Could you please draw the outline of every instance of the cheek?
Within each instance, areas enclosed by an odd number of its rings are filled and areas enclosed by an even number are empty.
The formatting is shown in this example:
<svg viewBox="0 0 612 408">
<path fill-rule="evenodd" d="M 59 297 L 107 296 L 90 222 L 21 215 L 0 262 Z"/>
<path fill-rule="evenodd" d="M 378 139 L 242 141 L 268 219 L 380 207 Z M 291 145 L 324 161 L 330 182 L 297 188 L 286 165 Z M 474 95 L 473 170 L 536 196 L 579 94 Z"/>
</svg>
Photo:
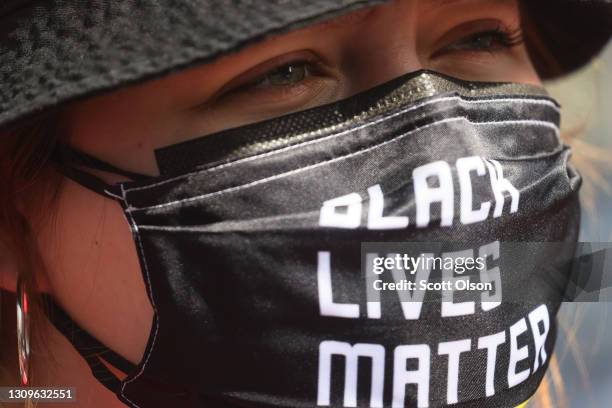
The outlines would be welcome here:
<svg viewBox="0 0 612 408">
<path fill-rule="evenodd" d="M 506 82 L 523 83 L 535 85 L 541 85 L 541 81 L 525 49 L 521 46 L 511 51 L 513 52 L 493 54 L 486 52 L 478 52 L 453 55 L 431 61 L 427 68 L 452 76 L 471 81 L 500 82 Z"/>
<path fill-rule="evenodd" d="M 38 231 L 38 244 L 45 267 L 51 293 L 55 299 L 78 324 L 107 346 L 135 363 L 141 360 L 152 323 L 152 309 L 147 296 L 132 235 L 119 204 L 82 188 L 71 181 L 66 181 L 61 191 L 50 222 Z"/>
<path fill-rule="evenodd" d="M 521 65 L 521 69 L 517 69 L 515 73 L 518 79 L 514 82 L 520 82 L 532 84 L 537 85 L 542 85 L 542 81 L 537 72 L 533 64 L 525 46 L 524 45 L 520 47 L 519 51 L 523 62 Z"/>
</svg>

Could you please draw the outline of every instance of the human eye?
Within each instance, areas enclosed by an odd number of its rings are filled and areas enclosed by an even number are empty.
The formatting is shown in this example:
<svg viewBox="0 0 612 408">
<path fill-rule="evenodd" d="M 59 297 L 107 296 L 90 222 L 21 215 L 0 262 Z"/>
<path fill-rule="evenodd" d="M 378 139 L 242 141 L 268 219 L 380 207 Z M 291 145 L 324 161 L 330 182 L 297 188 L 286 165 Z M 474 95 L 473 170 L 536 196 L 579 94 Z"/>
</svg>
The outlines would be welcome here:
<svg viewBox="0 0 612 408">
<path fill-rule="evenodd" d="M 460 26 L 450 32 L 443 46 L 434 52 L 431 58 L 436 58 L 458 53 L 481 53 L 485 52 L 490 54 L 507 51 L 523 43 L 524 42 L 522 30 L 521 26 L 511 27 L 505 25 L 500 22 L 486 22 L 470 23 Z"/>
<path fill-rule="evenodd" d="M 234 100 L 251 101 L 267 104 L 304 103 L 319 94 L 322 88 L 329 88 L 334 84 L 335 80 L 334 76 L 322 61 L 315 54 L 308 52 L 297 52 L 274 58 L 256 66 L 239 75 L 221 90 L 218 98 L 225 100 Z"/>
<path fill-rule="evenodd" d="M 451 45 L 446 49 L 450 50 L 485 51 L 492 51 L 500 49 L 513 47 L 522 43 L 522 37 L 520 30 L 512 31 L 503 31 L 500 26 L 494 30 L 492 30 L 476 33 Z"/>
<path fill-rule="evenodd" d="M 308 61 L 296 61 L 294 62 L 286 63 L 265 73 L 250 84 L 249 85 L 260 89 L 268 87 L 283 87 L 296 85 L 310 78 L 313 74 L 313 67 Z"/>
</svg>

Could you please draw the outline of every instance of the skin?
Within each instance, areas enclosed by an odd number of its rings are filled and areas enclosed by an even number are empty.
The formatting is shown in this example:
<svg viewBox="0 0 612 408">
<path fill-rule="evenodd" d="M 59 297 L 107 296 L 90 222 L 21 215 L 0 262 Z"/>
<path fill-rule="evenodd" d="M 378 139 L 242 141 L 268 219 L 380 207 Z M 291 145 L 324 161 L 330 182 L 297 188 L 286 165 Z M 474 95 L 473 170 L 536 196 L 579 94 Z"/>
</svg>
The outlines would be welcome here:
<svg viewBox="0 0 612 408">
<path fill-rule="evenodd" d="M 209 64 L 83 101 L 67 107 L 65 115 L 66 142 L 81 150 L 124 169 L 152 175 L 158 174 L 153 149 L 207 134 L 341 99 L 413 70 L 427 68 L 469 80 L 508 81 L 540 84 L 523 44 L 507 47 L 495 43 L 488 49 L 475 49 L 472 35 L 501 27 L 514 29 L 520 26 L 517 0 L 401 0 L 383 6 L 356 12 L 338 19 L 269 39 Z M 135 363 L 141 360 L 151 328 L 152 309 L 147 297 L 132 235 L 119 205 L 66 179 L 62 185 L 58 199 L 52 211 L 53 223 L 36 223 L 36 217 L 26 214 L 32 222 L 45 268 L 38 271 L 39 290 L 51 294 L 78 324 L 109 347 Z M 78 386 L 79 407 L 119 407 L 123 405 L 91 376 L 89 368 L 63 336 L 47 323 L 35 328 L 46 340 L 46 348 L 34 357 L 32 370 L 38 383 L 61 386 Z M 264 73 L 296 59 L 309 60 L 315 68 L 305 79 L 290 86 L 271 85 Z M 0 269 L 4 288 L 14 290 L 15 272 L 6 261 Z M 97 172 L 110 183 L 123 178 Z M 264 76 L 259 85 L 246 85 Z"/>
</svg>

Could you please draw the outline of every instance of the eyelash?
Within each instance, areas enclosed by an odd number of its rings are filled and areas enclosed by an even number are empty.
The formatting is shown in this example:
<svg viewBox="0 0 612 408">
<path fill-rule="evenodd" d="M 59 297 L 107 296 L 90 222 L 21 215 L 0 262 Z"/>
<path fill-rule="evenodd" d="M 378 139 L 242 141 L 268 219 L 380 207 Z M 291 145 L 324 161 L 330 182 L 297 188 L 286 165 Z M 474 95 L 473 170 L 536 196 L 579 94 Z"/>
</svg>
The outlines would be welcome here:
<svg viewBox="0 0 612 408">
<path fill-rule="evenodd" d="M 462 50 L 461 47 L 457 47 L 457 45 L 468 43 L 487 36 L 492 36 L 494 41 L 498 44 L 499 48 L 491 47 L 481 49 L 467 50 L 476 52 L 485 51 L 492 52 L 497 50 L 500 48 L 511 48 L 523 43 L 524 41 L 522 29 L 518 27 L 514 29 L 505 29 L 499 24 L 495 29 L 478 32 L 467 36 L 453 43 L 434 54 L 440 54 L 447 50 Z"/>
<path fill-rule="evenodd" d="M 299 82 L 306 80 L 313 75 L 322 75 L 324 74 L 316 62 L 303 59 L 298 59 L 283 63 L 271 69 L 248 83 L 247 85 L 251 87 L 258 88 L 274 87 L 274 85 L 265 85 L 266 80 L 270 83 L 270 77 L 275 74 L 280 73 L 285 69 L 292 67 L 297 67 L 302 68 L 305 70 L 303 78 Z"/>
<path fill-rule="evenodd" d="M 325 70 L 321 68 L 321 64 L 315 60 L 307 58 L 297 58 L 294 60 L 284 61 L 280 64 L 233 90 L 233 92 L 249 91 L 262 92 L 281 92 L 303 84 L 307 81 L 313 79 L 313 76 L 320 75 L 325 75 Z M 510 30 L 499 25 L 493 29 L 481 31 L 466 36 L 433 53 L 432 58 L 438 57 L 446 54 L 462 52 L 473 53 L 479 53 L 486 52 L 492 54 L 501 50 L 511 48 L 524 42 L 523 34 L 521 26 Z M 279 72 L 283 69 L 290 67 L 303 67 L 305 70 L 304 78 L 293 84 L 281 85 L 265 85 L 265 81 L 272 75 Z M 492 36 L 495 43 L 492 47 L 479 48 L 475 47 L 469 48 L 462 48 L 460 45 L 475 41 L 486 36 Z"/>
<path fill-rule="evenodd" d="M 493 30 L 496 34 L 500 36 L 503 45 L 507 47 L 513 47 L 522 44 L 524 41 L 523 32 L 521 27 L 517 27 L 513 29 L 508 29 L 504 30 L 500 25 L 494 30 Z"/>
</svg>

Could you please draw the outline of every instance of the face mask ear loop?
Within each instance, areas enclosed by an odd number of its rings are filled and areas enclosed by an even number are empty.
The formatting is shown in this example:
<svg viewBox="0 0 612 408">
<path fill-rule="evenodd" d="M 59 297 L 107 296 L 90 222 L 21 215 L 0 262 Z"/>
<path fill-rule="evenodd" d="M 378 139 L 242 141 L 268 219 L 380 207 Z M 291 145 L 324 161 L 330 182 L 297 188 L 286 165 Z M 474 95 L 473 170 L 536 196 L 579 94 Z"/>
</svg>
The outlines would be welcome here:
<svg viewBox="0 0 612 408">
<path fill-rule="evenodd" d="M 64 310 L 48 295 L 42 295 L 46 305 L 46 309 L 47 316 L 56 329 L 69 339 L 79 353 L 85 360 L 90 367 L 92 373 L 99 382 L 112 392 L 116 394 L 120 393 L 121 381 L 102 361 L 103 360 L 112 366 L 126 374 L 130 374 L 136 369 L 135 365 L 110 349 L 96 339 L 76 324 Z"/>
<path fill-rule="evenodd" d="M 72 180 L 89 190 L 97 193 L 109 199 L 108 191 L 112 186 L 99 178 L 89 173 L 83 171 L 79 169 L 60 164 L 59 165 L 59 171 L 66 177 Z"/>
<path fill-rule="evenodd" d="M 81 166 L 103 171 L 127 177 L 134 181 L 143 181 L 151 178 L 151 176 L 120 169 L 109 163 L 105 162 L 90 155 L 72 148 L 66 145 L 59 145 L 54 155 L 54 160 L 60 173 L 74 181 L 89 190 L 97 193 L 107 198 L 111 197 L 116 198 L 116 195 L 110 192 L 114 190 L 113 185 L 109 184 L 100 178 L 76 166 Z"/>
<path fill-rule="evenodd" d="M 67 145 L 62 144 L 58 148 L 58 153 L 63 163 L 69 163 L 74 166 L 82 166 L 115 174 L 127 177 L 134 181 L 140 181 L 148 179 L 150 176 L 121 169 L 109 163 L 103 161 L 84 152 L 75 149 Z"/>
</svg>

